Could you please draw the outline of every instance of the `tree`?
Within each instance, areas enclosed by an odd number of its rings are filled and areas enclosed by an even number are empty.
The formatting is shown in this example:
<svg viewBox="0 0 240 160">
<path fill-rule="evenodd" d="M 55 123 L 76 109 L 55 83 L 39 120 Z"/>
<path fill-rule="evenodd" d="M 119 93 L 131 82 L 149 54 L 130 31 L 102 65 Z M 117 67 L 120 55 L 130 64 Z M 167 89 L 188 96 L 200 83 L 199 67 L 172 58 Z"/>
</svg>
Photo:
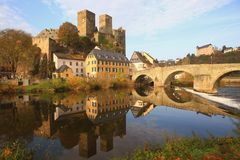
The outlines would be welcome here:
<svg viewBox="0 0 240 160">
<path fill-rule="evenodd" d="M 69 48 L 70 49 L 77 50 L 79 47 L 79 39 L 78 30 L 76 26 L 68 22 L 63 23 L 59 28 L 59 31 L 58 35 L 61 46 L 62 45 Z"/>
<path fill-rule="evenodd" d="M 11 72 L 15 75 L 17 70 L 21 63 L 22 64 L 30 64 L 28 63 L 29 55 L 31 54 L 32 44 L 31 39 L 31 35 L 21 30 L 5 29 L 7 30 L 4 30 L 0 31 L 0 61 L 4 64 L 10 66 L 11 66 Z"/>
<path fill-rule="evenodd" d="M 32 50 L 33 56 L 32 65 L 32 69 L 31 71 L 32 75 L 36 75 L 39 74 L 40 63 L 41 57 L 41 49 L 37 47 L 34 46 Z"/>
<path fill-rule="evenodd" d="M 48 63 L 47 56 L 45 53 L 41 60 L 39 72 L 41 78 L 47 78 L 48 76 Z"/>
<path fill-rule="evenodd" d="M 79 51 L 86 53 L 88 53 L 93 49 L 95 49 L 93 48 L 97 45 L 95 43 L 91 41 L 88 37 L 80 37 L 79 40 Z"/>
</svg>

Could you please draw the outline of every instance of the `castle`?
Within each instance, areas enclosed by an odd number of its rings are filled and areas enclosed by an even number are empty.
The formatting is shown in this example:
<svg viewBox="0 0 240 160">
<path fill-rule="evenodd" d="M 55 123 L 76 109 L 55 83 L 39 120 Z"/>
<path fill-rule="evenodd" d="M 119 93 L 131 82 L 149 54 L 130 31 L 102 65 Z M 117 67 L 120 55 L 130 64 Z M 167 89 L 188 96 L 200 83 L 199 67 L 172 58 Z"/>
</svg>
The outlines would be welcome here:
<svg viewBox="0 0 240 160">
<path fill-rule="evenodd" d="M 97 44 L 102 48 L 106 50 L 109 50 L 113 52 L 117 52 L 126 55 L 125 50 L 126 52 L 125 35 L 125 30 L 121 28 L 117 29 L 113 29 L 112 26 L 112 17 L 108 15 L 104 14 L 105 15 L 100 15 L 99 20 L 99 31 L 96 26 L 95 21 L 95 13 L 92 12 L 87 10 L 83 10 L 77 13 L 77 27 L 79 32 L 79 36 L 86 37 L 87 37 Z M 56 50 L 56 45 L 58 41 L 58 29 L 44 29 L 44 30 L 40 32 L 37 36 L 32 39 L 32 43 L 40 48 L 42 53 L 47 55 L 48 59 L 51 60 L 53 59 L 53 54 Z"/>
<path fill-rule="evenodd" d="M 87 10 L 83 10 L 79 12 L 78 13 L 78 27 L 79 35 L 81 36 L 85 36 L 89 38 L 103 47 L 108 47 L 112 49 L 112 51 L 124 54 L 125 56 L 125 46 L 126 48 L 125 39 L 125 30 L 122 28 L 117 29 L 113 29 L 112 24 L 112 17 L 106 14 L 102 15 L 99 16 L 99 31 L 96 26 L 95 21 L 95 13 L 92 12 Z"/>
</svg>

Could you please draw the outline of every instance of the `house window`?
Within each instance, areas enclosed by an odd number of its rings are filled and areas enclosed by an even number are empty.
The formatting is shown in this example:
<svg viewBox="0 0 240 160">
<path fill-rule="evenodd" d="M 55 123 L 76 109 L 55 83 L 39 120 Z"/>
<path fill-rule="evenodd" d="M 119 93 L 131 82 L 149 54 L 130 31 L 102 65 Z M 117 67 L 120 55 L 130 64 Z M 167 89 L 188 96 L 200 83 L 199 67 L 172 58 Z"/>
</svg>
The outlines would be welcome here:
<svg viewBox="0 0 240 160">
<path fill-rule="evenodd" d="M 66 78 L 67 77 L 70 75 L 66 74 Z"/>
<path fill-rule="evenodd" d="M 64 66 L 66 64 L 64 60 L 63 63 Z"/>
<path fill-rule="evenodd" d="M 105 71 L 108 72 L 108 68 L 105 68 Z"/>
<path fill-rule="evenodd" d="M 112 65 L 115 65 L 114 61 L 113 63 L 112 61 Z"/>
<path fill-rule="evenodd" d="M 92 67 L 92 72 L 96 72 L 96 67 Z"/>
<path fill-rule="evenodd" d="M 79 71 L 79 69 L 77 67 L 76 70 L 77 74 Z"/>
<path fill-rule="evenodd" d="M 78 66 L 78 62 L 76 62 L 76 66 Z"/>
<path fill-rule="evenodd" d="M 83 73 L 83 69 L 81 67 L 81 73 Z"/>
<path fill-rule="evenodd" d="M 69 62 L 70 66 L 72 66 L 72 62 Z"/>
<path fill-rule="evenodd" d="M 83 62 L 81 62 L 81 66 L 83 66 Z"/>
</svg>

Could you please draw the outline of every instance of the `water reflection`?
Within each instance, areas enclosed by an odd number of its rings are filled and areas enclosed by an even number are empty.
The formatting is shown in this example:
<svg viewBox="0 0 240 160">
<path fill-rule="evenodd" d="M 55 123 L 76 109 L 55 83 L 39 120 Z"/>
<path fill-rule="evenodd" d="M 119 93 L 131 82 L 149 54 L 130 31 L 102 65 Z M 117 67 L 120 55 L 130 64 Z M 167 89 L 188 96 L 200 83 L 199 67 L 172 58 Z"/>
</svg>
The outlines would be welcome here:
<svg viewBox="0 0 240 160">
<path fill-rule="evenodd" d="M 235 135 L 239 135 L 239 115 L 230 111 L 222 109 L 220 105 L 214 103 L 186 92 L 180 88 L 173 87 L 167 89 L 159 88 L 153 89 L 151 88 L 141 92 L 137 90 L 129 91 L 108 91 L 92 93 L 87 95 L 83 94 L 35 95 L 14 96 L 8 97 L 1 96 L 0 111 L 1 118 L 0 125 L 0 143 L 10 139 L 23 138 L 33 145 L 40 142 L 38 138 L 44 138 L 43 146 L 50 142 L 55 142 L 57 139 L 56 148 L 51 152 L 58 152 L 57 157 L 65 154 L 64 151 L 74 155 L 76 149 L 79 157 L 97 159 L 104 157 L 110 157 L 116 155 L 120 155 L 134 149 L 135 145 L 140 144 L 144 138 L 149 139 L 153 142 L 160 139 L 159 130 L 172 128 L 182 133 L 180 128 L 186 126 L 179 126 L 176 117 L 164 117 L 167 112 L 161 109 L 167 106 L 172 109 L 168 114 L 173 114 L 181 116 L 181 121 L 188 127 L 189 131 L 194 130 L 190 121 L 185 117 L 200 115 L 202 117 L 196 120 L 199 124 L 199 130 L 204 130 L 200 121 L 207 123 L 211 119 L 204 119 L 203 116 L 211 117 L 220 123 L 229 124 L 229 119 L 221 120 L 214 116 L 231 117 L 231 126 L 224 126 L 222 135 L 226 135 L 230 132 Z M 47 152 L 49 146 L 45 146 L 45 150 L 41 149 L 35 158 L 43 159 L 47 157 L 41 152 Z M 210 128 L 215 127 L 208 124 L 203 124 Z M 139 128 L 146 132 L 138 132 Z M 149 124 L 144 125 L 148 120 Z M 185 114 L 181 111 L 187 111 Z M 168 120 L 168 124 L 164 123 Z M 77 157 L 72 156 L 73 159 Z"/>
</svg>

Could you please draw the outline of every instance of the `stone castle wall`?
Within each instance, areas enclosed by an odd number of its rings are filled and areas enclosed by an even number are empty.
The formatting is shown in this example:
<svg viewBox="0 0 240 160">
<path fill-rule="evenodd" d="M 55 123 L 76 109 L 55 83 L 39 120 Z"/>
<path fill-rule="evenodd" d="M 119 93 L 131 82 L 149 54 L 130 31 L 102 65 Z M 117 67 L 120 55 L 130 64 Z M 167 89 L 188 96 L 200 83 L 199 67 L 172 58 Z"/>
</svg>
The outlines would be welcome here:
<svg viewBox="0 0 240 160">
<path fill-rule="evenodd" d="M 91 38 L 93 38 L 96 27 L 95 24 L 95 14 L 87 10 L 83 10 L 83 11 L 78 12 L 78 25 L 79 35 L 81 36 L 85 36 Z"/>
<path fill-rule="evenodd" d="M 101 15 L 99 18 L 99 32 L 106 34 L 112 34 L 112 17 L 108 15 Z"/>
</svg>

